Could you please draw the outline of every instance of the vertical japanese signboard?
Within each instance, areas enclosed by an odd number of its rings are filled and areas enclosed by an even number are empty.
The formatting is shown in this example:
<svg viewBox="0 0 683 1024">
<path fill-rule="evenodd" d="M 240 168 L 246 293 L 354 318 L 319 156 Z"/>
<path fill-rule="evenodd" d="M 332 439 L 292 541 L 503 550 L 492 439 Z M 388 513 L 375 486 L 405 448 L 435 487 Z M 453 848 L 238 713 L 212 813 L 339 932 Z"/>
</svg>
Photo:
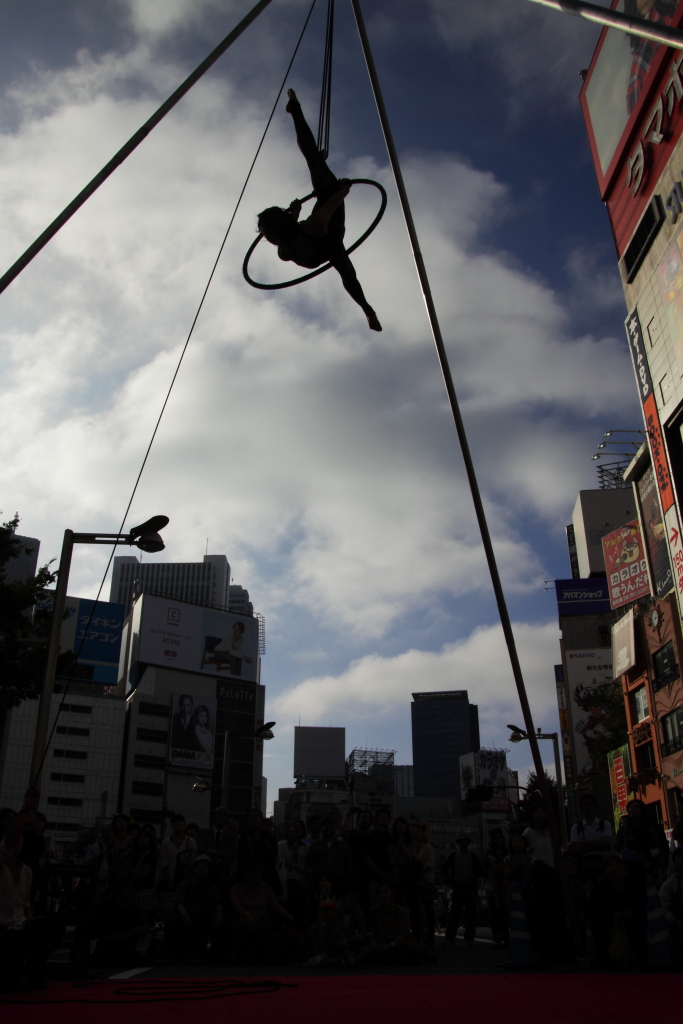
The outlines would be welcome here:
<svg viewBox="0 0 683 1024">
<path fill-rule="evenodd" d="M 618 832 L 621 818 L 627 811 L 629 800 L 633 798 L 633 794 L 629 793 L 628 778 L 631 774 L 631 765 L 629 748 L 627 744 L 607 753 L 609 770 L 615 828 L 615 833 Z"/>
<path fill-rule="evenodd" d="M 625 322 L 626 329 L 645 420 L 653 469 L 664 517 L 665 532 L 680 610 L 683 605 L 683 545 L 680 534 L 681 527 L 674 499 L 673 489 L 653 387 L 638 312 L 635 308 Z"/>
</svg>

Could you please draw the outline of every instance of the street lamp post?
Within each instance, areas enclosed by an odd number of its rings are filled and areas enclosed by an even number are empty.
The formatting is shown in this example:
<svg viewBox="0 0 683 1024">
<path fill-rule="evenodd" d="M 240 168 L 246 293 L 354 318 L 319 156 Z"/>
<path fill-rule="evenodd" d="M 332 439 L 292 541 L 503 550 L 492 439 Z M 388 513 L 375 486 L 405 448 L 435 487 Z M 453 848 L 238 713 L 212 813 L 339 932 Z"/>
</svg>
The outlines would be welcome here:
<svg viewBox="0 0 683 1024">
<path fill-rule="evenodd" d="M 568 845 L 568 840 L 566 820 L 564 809 L 563 789 L 558 732 L 542 734 L 539 728 L 535 739 L 551 740 L 553 744 L 557 785 L 559 803 L 560 829 L 563 848 Z M 516 743 L 529 739 L 527 732 L 519 727 L 507 724 L 507 728 L 511 730 L 510 741 Z"/>
<path fill-rule="evenodd" d="M 223 780 L 221 790 L 221 803 L 223 807 L 227 807 L 227 790 L 230 780 L 230 736 L 248 736 L 254 739 L 272 739 L 274 735 L 271 727 L 279 723 L 273 722 L 267 722 L 251 732 L 229 732 L 226 728 L 225 733 L 225 741 L 223 747 Z M 203 792 L 198 785 L 194 785 L 194 791 Z"/>
<path fill-rule="evenodd" d="M 69 575 L 74 544 L 101 544 L 116 545 L 121 544 L 134 545 L 147 552 L 154 553 L 164 549 L 164 544 L 158 532 L 170 522 L 167 516 L 155 516 L 126 534 L 99 533 L 76 533 L 70 529 L 65 530 L 58 572 L 58 579 L 54 599 L 51 626 L 43 682 L 39 700 L 38 713 L 34 737 L 30 776 L 30 786 L 39 789 L 47 739 L 52 696 L 59 653 L 61 630 L 67 593 Z"/>
</svg>

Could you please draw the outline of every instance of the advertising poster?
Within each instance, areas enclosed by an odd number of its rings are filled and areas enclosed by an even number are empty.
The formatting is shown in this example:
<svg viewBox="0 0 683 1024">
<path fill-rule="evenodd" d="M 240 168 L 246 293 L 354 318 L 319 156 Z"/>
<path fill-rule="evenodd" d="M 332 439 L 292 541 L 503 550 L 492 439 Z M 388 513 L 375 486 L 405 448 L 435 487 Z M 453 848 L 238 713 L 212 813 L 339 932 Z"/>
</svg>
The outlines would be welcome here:
<svg viewBox="0 0 683 1024">
<path fill-rule="evenodd" d="M 681 249 L 683 242 L 683 236 L 679 230 L 675 238 L 666 251 L 657 269 L 656 275 L 663 304 L 665 309 L 673 347 L 678 366 L 679 375 L 683 367 L 683 257 Z"/>
<path fill-rule="evenodd" d="M 652 577 L 653 596 L 660 598 L 666 595 L 673 588 L 673 574 L 666 541 L 666 527 L 662 513 L 652 465 L 650 465 L 636 485 L 641 508 L 641 516 Z"/>
<path fill-rule="evenodd" d="M 612 653 L 610 649 L 580 649 L 565 651 L 566 673 L 566 684 L 570 701 L 571 719 L 576 759 L 577 782 L 594 768 L 592 759 L 596 734 L 599 730 L 603 715 L 600 703 L 600 691 L 603 686 L 613 687 Z M 577 698 L 586 700 L 587 690 L 594 701 L 586 711 L 577 702 Z"/>
<path fill-rule="evenodd" d="M 216 699 L 174 692 L 172 696 L 168 760 L 170 764 L 208 770 L 213 769 L 216 725 Z"/>
<path fill-rule="evenodd" d="M 80 652 L 76 664 L 71 666 L 65 677 L 100 684 L 104 687 L 115 686 L 117 681 L 123 623 L 125 616 L 124 606 L 114 603 L 66 597 L 65 610 L 60 636 L 60 655 L 69 651 Z M 51 612 L 53 605 L 53 593 L 47 592 L 36 604 L 36 610 Z"/>
<path fill-rule="evenodd" d="M 602 541 L 611 607 L 615 609 L 632 602 L 650 593 L 650 586 L 644 548 L 638 520 L 634 520 L 628 524 L 604 536 Z"/>
<path fill-rule="evenodd" d="M 629 793 L 628 778 L 631 774 L 630 754 L 628 744 L 607 753 L 613 806 L 615 835 L 618 832 L 621 818 L 626 813 L 629 800 L 633 798 L 634 794 Z"/>
<path fill-rule="evenodd" d="M 614 677 L 617 678 L 636 665 L 635 636 L 633 609 L 629 610 L 618 622 L 612 625 L 612 648 Z"/>
<path fill-rule="evenodd" d="M 249 682 L 256 682 L 258 669 L 258 619 L 176 601 L 170 598 L 143 595 L 139 629 L 139 643 L 136 660 L 141 663 L 205 674 L 218 678 L 240 679 Z"/>
</svg>

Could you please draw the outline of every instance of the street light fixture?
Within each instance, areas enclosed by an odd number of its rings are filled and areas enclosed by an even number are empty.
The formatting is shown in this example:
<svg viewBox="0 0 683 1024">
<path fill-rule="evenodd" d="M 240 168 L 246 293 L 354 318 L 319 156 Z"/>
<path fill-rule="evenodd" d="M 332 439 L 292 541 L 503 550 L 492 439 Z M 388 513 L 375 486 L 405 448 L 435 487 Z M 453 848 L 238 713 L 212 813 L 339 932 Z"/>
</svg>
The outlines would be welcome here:
<svg viewBox="0 0 683 1024">
<path fill-rule="evenodd" d="M 560 829 L 561 833 L 563 846 L 567 847 L 568 839 L 566 821 L 564 810 L 564 802 L 562 797 L 563 789 L 558 735 L 556 732 L 552 733 L 543 734 L 539 726 L 536 739 L 552 740 L 554 751 L 556 776 L 559 802 Z M 512 731 L 508 741 L 514 743 L 518 743 L 524 740 L 529 740 L 529 735 L 525 730 L 509 723 L 506 727 Z"/>
<path fill-rule="evenodd" d="M 76 533 L 71 530 L 65 530 L 58 572 L 58 579 L 54 598 L 51 627 L 43 682 L 40 697 L 34 739 L 30 775 L 31 787 L 39 788 L 46 748 L 52 696 L 54 685 L 70 568 L 74 544 L 88 544 L 127 545 L 136 546 L 147 553 L 156 553 L 164 549 L 165 545 L 159 533 L 169 522 L 168 516 L 158 515 L 133 528 L 126 534 L 104 533 Z"/>
</svg>

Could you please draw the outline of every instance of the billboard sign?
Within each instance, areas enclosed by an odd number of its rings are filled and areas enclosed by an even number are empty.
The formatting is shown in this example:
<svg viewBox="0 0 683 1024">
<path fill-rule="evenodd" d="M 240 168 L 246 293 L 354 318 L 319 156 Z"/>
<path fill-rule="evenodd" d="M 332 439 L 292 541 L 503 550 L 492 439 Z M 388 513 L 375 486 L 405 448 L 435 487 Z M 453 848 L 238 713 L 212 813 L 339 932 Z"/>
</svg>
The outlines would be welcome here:
<svg viewBox="0 0 683 1024">
<path fill-rule="evenodd" d="M 611 609 L 608 584 L 606 578 L 589 578 L 585 579 L 555 580 L 555 584 L 558 608 L 558 612 L 560 616 L 609 613 Z"/>
<path fill-rule="evenodd" d="M 666 527 L 661 509 L 652 465 L 650 464 L 636 485 L 640 504 L 642 526 L 646 542 L 653 587 L 653 596 L 660 598 L 666 595 L 673 587 L 673 574 L 666 541 Z"/>
<path fill-rule="evenodd" d="M 593 754 L 596 734 L 599 730 L 602 716 L 598 700 L 595 706 L 585 711 L 577 702 L 577 698 L 585 698 L 586 691 L 590 691 L 598 696 L 602 685 L 613 685 L 612 653 L 610 649 L 578 649 L 565 651 L 566 677 L 576 760 L 577 784 L 581 777 L 593 770 Z"/>
<path fill-rule="evenodd" d="M 257 683 L 258 663 L 258 620 L 249 616 L 235 614 L 177 601 L 171 598 L 144 595 L 140 598 L 139 639 L 135 660 L 140 663 L 209 675 L 219 679 L 227 678 Z"/>
<path fill-rule="evenodd" d="M 613 806 L 615 835 L 619 830 L 621 818 L 627 811 L 629 799 L 633 799 L 634 794 L 629 792 L 628 778 L 631 774 L 631 764 L 629 746 L 627 744 L 607 753 Z"/>
<path fill-rule="evenodd" d="M 508 810 L 508 772 L 505 750 L 483 748 L 478 751 L 459 756 L 460 763 L 461 799 L 466 801 L 469 791 L 480 786 L 490 787 L 494 790 L 492 799 L 482 803 L 481 807 L 483 811 Z"/>
<path fill-rule="evenodd" d="M 631 35 L 617 29 L 607 29 L 603 32 L 582 93 L 581 99 L 591 144 L 596 171 L 603 197 L 607 187 L 649 99 L 657 72 L 667 56 L 668 47 Z M 680 0 L 657 0 L 644 15 L 638 10 L 639 15 L 667 26 L 680 21 Z M 636 0 L 618 0 L 612 7 L 618 11 L 636 14 Z M 668 107 L 668 95 L 664 101 Z M 659 116 L 660 124 L 663 112 Z"/>
<path fill-rule="evenodd" d="M 636 665 L 635 635 L 633 609 L 631 608 L 619 621 L 613 624 L 612 633 L 613 672 L 615 679 Z"/>
<path fill-rule="evenodd" d="M 62 677 L 99 684 L 104 687 L 115 686 L 117 681 L 123 623 L 125 616 L 125 607 L 119 604 L 80 598 L 67 597 L 60 637 L 60 655 L 70 651 L 79 653 L 77 661 Z M 46 592 L 36 604 L 36 610 L 52 612 L 54 593 Z"/>
<path fill-rule="evenodd" d="M 169 734 L 168 762 L 173 765 L 191 767 L 208 771 L 212 770 L 214 761 L 217 699 L 205 697 L 198 697 L 182 693 L 173 693 L 171 700 L 171 726 Z"/>
<path fill-rule="evenodd" d="M 637 519 L 603 537 L 602 541 L 611 607 L 615 609 L 650 594 L 647 560 L 644 555 L 644 548 L 639 523 Z"/>
</svg>

